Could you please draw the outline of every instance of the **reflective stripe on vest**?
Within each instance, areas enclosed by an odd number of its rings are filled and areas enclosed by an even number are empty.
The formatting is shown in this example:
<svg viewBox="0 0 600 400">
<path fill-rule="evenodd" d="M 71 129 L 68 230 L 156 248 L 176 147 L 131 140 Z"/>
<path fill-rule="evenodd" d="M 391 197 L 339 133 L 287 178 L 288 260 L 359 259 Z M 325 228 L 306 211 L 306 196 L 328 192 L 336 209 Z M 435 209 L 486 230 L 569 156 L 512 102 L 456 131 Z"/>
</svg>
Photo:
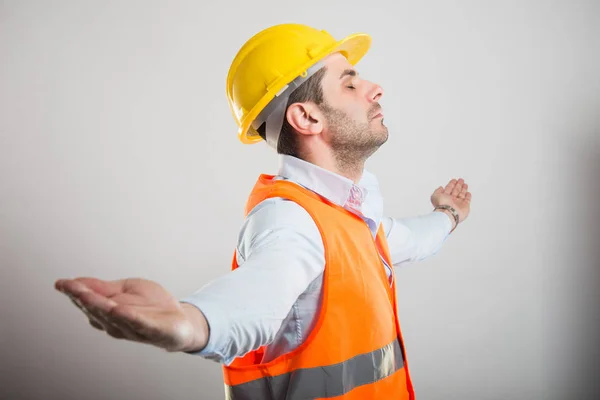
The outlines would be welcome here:
<svg viewBox="0 0 600 400">
<path fill-rule="evenodd" d="M 403 368 L 404 364 L 401 348 L 398 339 L 381 348 L 365 354 L 361 354 L 338 364 L 328 366 L 302 369 L 271 377 L 267 377 L 232 386 L 225 385 L 226 400 L 248 400 L 253 399 L 278 400 L 282 399 L 293 400 L 336 397 L 344 394 L 359 386 L 372 383 L 389 376 Z"/>
</svg>

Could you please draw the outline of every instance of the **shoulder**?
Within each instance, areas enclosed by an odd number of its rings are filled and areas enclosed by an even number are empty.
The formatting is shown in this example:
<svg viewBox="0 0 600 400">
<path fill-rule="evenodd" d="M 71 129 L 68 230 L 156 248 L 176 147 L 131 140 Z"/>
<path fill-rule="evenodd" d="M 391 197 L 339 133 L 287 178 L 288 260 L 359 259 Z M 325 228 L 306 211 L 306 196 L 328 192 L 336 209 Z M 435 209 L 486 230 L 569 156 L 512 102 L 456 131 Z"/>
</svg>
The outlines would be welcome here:
<svg viewBox="0 0 600 400">
<path fill-rule="evenodd" d="M 296 245 L 301 248 L 322 248 L 322 241 L 320 233 L 310 214 L 300 205 L 292 201 L 281 198 L 269 198 L 256 205 L 246 217 L 239 232 L 237 249 L 240 257 L 245 260 L 252 252 L 262 248 L 271 248 L 290 247 L 290 245 Z"/>
<path fill-rule="evenodd" d="M 302 227 L 309 222 L 314 225 L 312 218 L 308 212 L 300 205 L 292 201 L 278 197 L 263 200 L 252 209 L 245 219 L 244 226 L 247 228 L 272 229 L 284 226 L 294 226 L 298 224 Z"/>
</svg>

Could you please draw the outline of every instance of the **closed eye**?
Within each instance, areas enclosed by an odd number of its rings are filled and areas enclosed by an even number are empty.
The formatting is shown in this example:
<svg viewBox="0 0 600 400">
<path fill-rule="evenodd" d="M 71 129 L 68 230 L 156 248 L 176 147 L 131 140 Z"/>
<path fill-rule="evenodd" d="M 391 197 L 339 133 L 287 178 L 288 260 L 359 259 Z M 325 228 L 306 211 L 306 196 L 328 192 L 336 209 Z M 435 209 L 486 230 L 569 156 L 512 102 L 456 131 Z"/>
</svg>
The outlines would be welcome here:
<svg viewBox="0 0 600 400">
<path fill-rule="evenodd" d="M 353 90 L 356 89 L 355 86 L 351 85 L 348 86 L 346 87 Z"/>
</svg>

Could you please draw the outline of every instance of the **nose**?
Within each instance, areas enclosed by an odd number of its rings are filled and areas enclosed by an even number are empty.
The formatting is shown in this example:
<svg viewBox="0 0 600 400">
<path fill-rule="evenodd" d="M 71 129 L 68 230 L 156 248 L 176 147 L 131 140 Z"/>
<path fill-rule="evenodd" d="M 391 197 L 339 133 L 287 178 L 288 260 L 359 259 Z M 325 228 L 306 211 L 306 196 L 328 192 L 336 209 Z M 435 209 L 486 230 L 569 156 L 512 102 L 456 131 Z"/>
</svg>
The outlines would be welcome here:
<svg viewBox="0 0 600 400">
<path fill-rule="evenodd" d="M 369 92 L 368 94 L 368 98 L 370 102 L 376 102 L 380 100 L 380 99 L 383 95 L 383 88 L 380 86 L 374 83 L 372 83 L 372 87 Z"/>
</svg>

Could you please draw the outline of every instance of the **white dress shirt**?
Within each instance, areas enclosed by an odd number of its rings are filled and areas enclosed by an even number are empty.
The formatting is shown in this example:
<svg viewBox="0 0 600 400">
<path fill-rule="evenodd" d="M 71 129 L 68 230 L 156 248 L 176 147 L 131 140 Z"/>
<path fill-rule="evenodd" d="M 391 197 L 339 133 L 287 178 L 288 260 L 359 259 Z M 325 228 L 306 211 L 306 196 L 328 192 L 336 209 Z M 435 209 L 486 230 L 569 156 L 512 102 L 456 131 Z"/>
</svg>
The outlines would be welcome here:
<svg viewBox="0 0 600 400">
<path fill-rule="evenodd" d="M 207 346 L 201 351 L 190 353 L 229 365 L 234 359 L 267 344 L 264 363 L 298 347 L 309 334 L 318 314 L 325 261 L 323 242 L 319 231 L 311 216 L 299 204 L 280 198 L 270 198 L 261 202 L 247 216 L 240 231 L 236 248 L 238 268 L 207 284 L 192 294 L 179 300 L 197 306 L 206 317 L 210 330 Z M 365 170 L 357 186 L 351 180 L 294 157 L 282 155 L 277 178 L 294 182 L 361 216 L 375 237 L 378 228 L 382 223 L 386 236 L 393 266 L 423 260 L 437 253 L 449 235 L 452 225 L 450 217 L 442 212 L 432 212 L 426 215 L 404 218 L 383 217 L 383 202 L 376 177 Z M 388 278 L 392 278 L 390 267 L 384 262 Z"/>
</svg>

